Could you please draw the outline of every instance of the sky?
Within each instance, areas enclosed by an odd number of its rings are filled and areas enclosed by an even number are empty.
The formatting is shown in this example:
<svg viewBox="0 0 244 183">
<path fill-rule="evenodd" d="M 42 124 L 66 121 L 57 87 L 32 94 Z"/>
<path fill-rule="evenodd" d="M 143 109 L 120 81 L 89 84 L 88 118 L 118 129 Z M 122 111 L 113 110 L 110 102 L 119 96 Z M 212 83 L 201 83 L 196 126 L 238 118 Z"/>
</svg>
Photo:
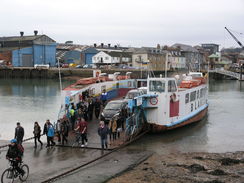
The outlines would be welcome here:
<svg viewBox="0 0 244 183">
<path fill-rule="evenodd" d="M 32 35 L 34 30 L 38 30 L 40 34 L 46 34 L 57 42 L 62 43 L 70 40 L 77 44 L 91 45 L 95 43 L 99 44 L 101 43 L 115 45 L 138 47 L 144 46 L 169 45 L 176 43 L 181 43 L 191 45 L 199 45 L 203 43 L 213 43 L 220 44 L 220 47 L 237 47 L 239 46 L 224 28 L 225 26 L 231 30 L 240 41 L 244 44 L 244 0 L 91 0 L 87 1 L 83 0 L 1 0 L 0 23 L 0 37 L 5 36 L 18 36 L 20 31 L 24 31 L 25 35 Z"/>
</svg>

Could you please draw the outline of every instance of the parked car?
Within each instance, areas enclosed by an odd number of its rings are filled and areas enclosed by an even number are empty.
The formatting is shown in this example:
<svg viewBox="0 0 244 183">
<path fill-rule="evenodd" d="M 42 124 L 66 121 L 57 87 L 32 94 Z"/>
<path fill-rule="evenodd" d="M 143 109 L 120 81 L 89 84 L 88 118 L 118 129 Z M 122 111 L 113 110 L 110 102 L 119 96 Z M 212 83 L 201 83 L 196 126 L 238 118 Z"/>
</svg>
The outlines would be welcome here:
<svg viewBox="0 0 244 183">
<path fill-rule="evenodd" d="M 103 112 L 101 114 L 100 119 L 104 121 L 106 122 L 104 123 L 108 123 L 111 120 L 114 115 L 119 115 L 122 111 L 122 109 L 126 108 L 127 104 L 127 102 L 123 100 L 115 100 L 108 102 L 104 109 L 103 108 Z"/>
<path fill-rule="evenodd" d="M 65 63 L 63 63 L 62 66 L 62 68 L 69 68 L 69 64 Z"/>
<path fill-rule="evenodd" d="M 82 66 L 81 65 L 77 65 L 76 68 L 82 68 Z"/>
<path fill-rule="evenodd" d="M 87 68 L 92 68 L 92 65 L 90 64 L 86 64 L 81 68 L 89 69 Z"/>
</svg>

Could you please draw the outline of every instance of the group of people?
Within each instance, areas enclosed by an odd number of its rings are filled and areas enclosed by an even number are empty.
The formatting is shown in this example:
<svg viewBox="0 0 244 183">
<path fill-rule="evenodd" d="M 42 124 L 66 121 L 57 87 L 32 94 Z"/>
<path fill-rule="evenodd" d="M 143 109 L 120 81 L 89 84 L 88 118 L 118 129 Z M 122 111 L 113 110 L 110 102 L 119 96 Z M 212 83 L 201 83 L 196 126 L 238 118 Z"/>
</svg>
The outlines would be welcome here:
<svg viewBox="0 0 244 183">
<path fill-rule="evenodd" d="M 86 121 L 91 121 L 93 118 L 94 113 L 97 120 L 98 119 L 101 111 L 103 105 L 103 108 L 106 104 L 107 100 L 107 93 L 104 89 L 99 99 L 91 96 L 89 96 L 89 92 L 86 91 L 82 93 L 82 96 L 80 96 L 80 100 L 76 105 L 75 107 L 74 103 L 72 103 L 69 105 L 66 104 L 66 115 L 69 119 L 71 123 L 71 129 L 74 130 L 79 121 L 79 119 L 83 118 Z"/>
</svg>

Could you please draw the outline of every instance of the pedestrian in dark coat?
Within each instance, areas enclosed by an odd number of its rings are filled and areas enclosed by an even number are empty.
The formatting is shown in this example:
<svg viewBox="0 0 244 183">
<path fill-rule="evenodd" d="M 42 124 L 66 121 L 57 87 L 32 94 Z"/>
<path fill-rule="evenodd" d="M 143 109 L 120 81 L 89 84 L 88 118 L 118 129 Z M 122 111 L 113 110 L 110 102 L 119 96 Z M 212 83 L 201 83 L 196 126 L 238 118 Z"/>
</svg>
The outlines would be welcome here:
<svg viewBox="0 0 244 183">
<path fill-rule="evenodd" d="M 64 140 L 67 144 L 68 141 L 67 139 L 68 133 L 68 126 L 65 120 L 61 122 L 61 142 L 63 146 L 64 144 Z"/>
<path fill-rule="evenodd" d="M 24 129 L 20 124 L 20 122 L 17 122 L 17 127 L 15 129 L 15 134 L 14 138 L 17 140 L 17 144 L 22 144 L 24 135 Z"/>
<path fill-rule="evenodd" d="M 97 97 L 95 103 L 94 101 L 95 115 L 98 120 L 100 112 L 101 108 L 101 103 L 98 99 Z"/>
<path fill-rule="evenodd" d="M 37 123 L 39 122 L 35 122 L 34 125 L 34 131 L 33 132 L 34 136 L 35 148 L 37 147 L 37 139 L 38 141 L 41 145 L 42 148 L 43 144 L 41 140 L 40 141 L 41 132 L 41 128 L 39 124 Z"/>
<path fill-rule="evenodd" d="M 93 100 L 91 97 L 88 101 L 88 112 L 89 120 L 92 120 L 93 116 L 94 104 Z"/>
<path fill-rule="evenodd" d="M 109 132 L 108 128 L 105 124 L 104 126 L 104 121 L 101 121 L 100 123 L 100 127 L 98 129 L 98 133 L 100 137 L 101 141 L 101 145 L 102 149 L 104 149 L 104 145 L 106 149 L 107 147 L 108 149 L 107 136 Z"/>
</svg>

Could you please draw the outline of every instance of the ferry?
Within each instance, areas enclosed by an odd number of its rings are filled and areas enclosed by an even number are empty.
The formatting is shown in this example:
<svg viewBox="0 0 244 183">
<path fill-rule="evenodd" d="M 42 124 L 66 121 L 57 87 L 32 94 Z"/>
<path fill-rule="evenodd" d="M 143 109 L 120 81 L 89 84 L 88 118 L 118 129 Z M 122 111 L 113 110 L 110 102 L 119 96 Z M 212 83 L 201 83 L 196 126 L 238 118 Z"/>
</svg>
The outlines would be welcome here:
<svg viewBox="0 0 244 183">
<path fill-rule="evenodd" d="M 159 132 L 173 129 L 187 125 L 201 120 L 206 116 L 208 108 L 208 86 L 206 77 L 203 77 L 203 74 L 199 72 L 191 72 L 181 77 L 163 78 L 165 77 L 149 77 L 146 79 L 133 79 L 130 77 L 131 73 L 126 73 L 126 76 L 121 76 L 119 72 L 112 75 L 101 74 L 95 71 L 96 75 L 92 78 L 88 78 L 82 79 L 64 89 L 62 93 L 63 93 L 65 100 L 61 111 L 64 111 L 64 106 L 68 106 L 72 103 L 77 104 L 87 95 L 95 97 L 99 97 L 103 91 L 107 91 L 108 100 L 113 100 L 113 99 L 125 96 L 129 90 L 141 87 L 146 88 L 147 92 L 144 94 L 128 101 L 128 109 L 132 113 L 138 112 L 138 110 L 134 110 L 136 107 L 142 111 L 143 109 L 144 121 L 152 132 Z M 129 122 L 125 125 L 132 126 Z M 136 125 L 138 122 L 134 122 Z"/>
</svg>

